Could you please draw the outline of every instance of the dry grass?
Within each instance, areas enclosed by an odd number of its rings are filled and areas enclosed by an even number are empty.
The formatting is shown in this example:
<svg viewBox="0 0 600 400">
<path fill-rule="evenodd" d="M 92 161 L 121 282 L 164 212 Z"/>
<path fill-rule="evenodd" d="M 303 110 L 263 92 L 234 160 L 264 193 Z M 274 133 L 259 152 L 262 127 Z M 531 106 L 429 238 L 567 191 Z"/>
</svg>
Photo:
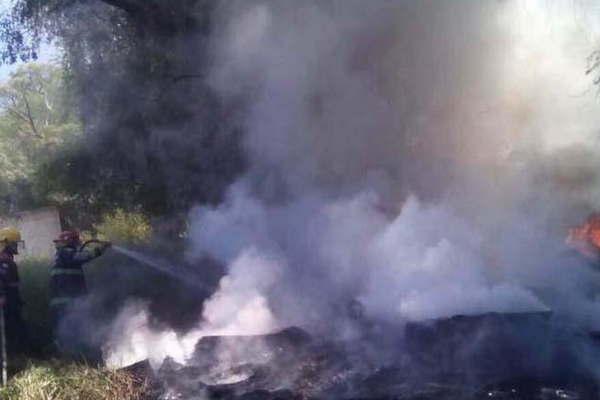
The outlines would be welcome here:
<svg viewBox="0 0 600 400">
<path fill-rule="evenodd" d="M 126 372 L 94 368 L 79 364 L 63 364 L 55 362 L 50 362 L 42 365 L 31 365 L 23 371 L 11 379 L 6 387 L 0 390 L 0 398 L 8 400 L 141 400 L 148 398 L 148 384 L 131 374 Z"/>
</svg>

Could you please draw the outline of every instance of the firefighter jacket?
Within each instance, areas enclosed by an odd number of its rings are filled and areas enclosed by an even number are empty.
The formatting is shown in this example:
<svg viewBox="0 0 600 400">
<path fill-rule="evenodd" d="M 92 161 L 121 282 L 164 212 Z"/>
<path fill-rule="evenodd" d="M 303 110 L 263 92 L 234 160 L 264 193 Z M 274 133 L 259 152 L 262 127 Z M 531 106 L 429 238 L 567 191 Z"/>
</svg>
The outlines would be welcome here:
<svg viewBox="0 0 600 400">
<path fill-rule="evenodd" d="M 76 298 L 83 296 L 87 293 L 87 287 L 82 266 L 86 263 L 96 258 L 101 255 L 102 251 L 98 249 L 94 251 L 83 250 L 70 246 L 57 248 L 55 262 L 51 269 L 50 292 L 51 299 L 50 302 L 50 307 L 66 305 Z"/>
<path fill-rule="evenodd" d="M 7 306 L 9 308 L 20 308 L 22 302 L 19 287 L 19 276 L 17 264 L 15 263 L 13 255 L 6 252 L 0 252 L 0 296 L 5 297 Z"/>
</svg>

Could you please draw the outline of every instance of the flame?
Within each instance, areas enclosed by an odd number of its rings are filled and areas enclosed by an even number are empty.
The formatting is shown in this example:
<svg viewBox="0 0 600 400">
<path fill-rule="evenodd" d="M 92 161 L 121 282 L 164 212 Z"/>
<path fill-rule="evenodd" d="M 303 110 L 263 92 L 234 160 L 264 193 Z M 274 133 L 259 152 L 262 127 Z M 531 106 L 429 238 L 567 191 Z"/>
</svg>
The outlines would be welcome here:
<svg viewBox="0 0 600 400">
<path fill-rule="evenodd" d="M 565 243 L 587 257 L 596 259 L 600 257 L 600 213 L 594 213 L 588 217 L 586 221 L 581 225 L 570 229 Z"/>
</svg>

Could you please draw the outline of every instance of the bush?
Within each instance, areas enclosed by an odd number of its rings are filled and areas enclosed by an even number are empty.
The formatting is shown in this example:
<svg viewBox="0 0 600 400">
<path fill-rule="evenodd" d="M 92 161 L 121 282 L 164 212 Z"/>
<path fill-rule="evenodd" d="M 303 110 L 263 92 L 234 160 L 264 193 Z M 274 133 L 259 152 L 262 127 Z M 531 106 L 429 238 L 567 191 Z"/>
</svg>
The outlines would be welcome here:
<svg viewBox="0 0 600 400">
<path fill-rule="evenodd" d="M 30 365 L 23 371 L 10 380 L 7 386 L 0 390 L 0 398 L 10 400 L 76 400 L 139 400 L 147 398 L 148 392 L 148 386 L 145 381 L 128 372 L 94 368 L 79 364 L 62 364 L 55 361 L 40 365 Z"/>
<path fill-rule="evenodd" d="M 151 237 L 152 233 L 152 229 L 149 218 L 144 214 L 137 212 L 127 212 L 121 209 L 118 209 L 113 212 L 104 215 L 101 223 L 93 226 L 101 237 L 116 242 L 124 243 L 141 244 L 147 242 Z"/>
</svg>

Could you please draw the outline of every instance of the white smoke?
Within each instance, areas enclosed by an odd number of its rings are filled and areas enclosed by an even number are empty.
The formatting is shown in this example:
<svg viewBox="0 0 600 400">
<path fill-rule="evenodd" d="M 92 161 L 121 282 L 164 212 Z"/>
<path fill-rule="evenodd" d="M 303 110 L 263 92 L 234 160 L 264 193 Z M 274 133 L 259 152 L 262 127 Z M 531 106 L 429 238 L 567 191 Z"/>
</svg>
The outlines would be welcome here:
<svg viewBox="0 0 600 400">
<path fill-rule="evenodd" d="M 268 307 L 268 292 L 277 281 L 282 267 L 275 261 L 262 256 L 252 249 L 244 251 L 231 265 L 228 275 L 221 280 L 218 290 L 205 304 L 204 313 L 205 323 L 213 332 L 223 335 L 239 334 L 241 332 L 248 334 L 261 334 L 277 328 L 277 322 Z"/>
<path fill-rule="evenodd" d="M 244 218 L 236 218 L 249 196 L 238 193 L 216 210 L 199 209 L 195 220 L 200 224 L 192 226 L 199 250 L 210 252 L 214 256 L 222 255 L 219 250 L 211 251 L 214 238 L 231 238 L 233 243 L 238 243 L 237 252 L 219 260 L 231 263 L 231 276 L 224 278 L 225 284 L 215 296 L 219 301 L 218 307 L 211 299 L 209 320 L 214 320 L 214 315 L 226 316 L 226 320 L 245 310 L 242 299 L 249 303 L 261 293 L 267 298 L 279 321 L 289 324 L 323 323 L 324 314 L 335 315 L 337 302 L 360 298 L 370 316 L 392 320 L 416 320 L 495 311 L 530 311 L 547 309 L 533 294 L 511 282 L 493 278 L 482 248 L 482 236 L 444 206 L 424 206 L 412 197 L 407 200 L 398 216 L 389 220 L 377 207 L 377 196 L 372 192 L 332 201 L 302 199 L 281 207 L 267 206 Z M 285 260 L 275 270 L 266 263 L 244 258 L 245 246 L 239 244 L 240 237 L 249 238 L 246 246 L 254 246 L 252 252 L 276 253 Z M 222 230 L 203 229 L 204 224 L 228 229 Z M 265 306 L 264 298 L 260 298 L 261 309 Z"/>
<path fill-rule="evenodd" d="M 113 334 L 109 336 L 113 339 L 105 344 L 103 351 L 106 365 L 116 367 L 128 366 L 142 360 L 149 359 L 157 368 L 166 357 L 170 357 L 179 362 L 184 362 L 189 350 L 181 339 L 172 331 L 155 330 L 150 327 L 150 318 L 146 304 L 142 302 L 132 302 L 125 307 L 112 325 Z"/>
<path fill-rule="evenodd" d="M 599 43 L 600 28 L 592 23 L 600 13 L 593 2 L 497 1 L 468 2 L 331 0 L 306 2 L 229 1 L 221 8 L 214 40 L 215 67 L 209 81 L 226 101 L 248 107 L 239 122 L 245 129 L 250 171 L 231 187 L 226 200 L 219 207 L 200 207 L 191 212 L 190 259 L 208 255 L 229 266 L 218 290 L 205 304 L 204 314 L 194 338 L 210 333 L 245 334 L 265 333 L 286 325 L 299 325 L 311 330 L 345 335 L 349 303 L 360 301 L 368 318 L 396 323 L 466 314 L 552 310 L 565 311 L 587 326 L 596 325 L 599 306 L 594 297 L 585 297 L 593 274 L 581 263 L 562 257 L 565 228 L 599 205 L 596 193 L 600 118 L 591 76 L 585 75 L 586 60 Z"/>
<path fill-rule="evenodd" d="M 372 317 L 390 319 L 422 319 L 496 311 L 542 310 L 550 307 L 530 289 L 552 283 L 568 286 L 545 276 L 555 269 L 567 223 L 573 223 L 597 204 L 594 187 L 597 144 L 593 139 L 600 122 L 590 77 L 585 75 L 587 59 L 599 37 L 589 24 L 590 4 L 530 2 L 374 2 L 335 2 L 268 5 L 261 2 L 234 2 L 222 12 L 228 18 L 219 41 L 213 84 L 227 97 L 246 96 L 250 111 L 246 120 L 248 152 L 254 169 L 232 189 L 229 199 L 217 209 L 201 209 L 192 214 L 193 251 L 229 263 L 248 247 L 283 259 L 284 270 L 266 297 L 279 322 L 309 325 L 326 321 L 341 299 L 358 298 Z M 582 152 L 592 156 L 589 162 L 572 162 L 572 153 Z M 581 274 L 573 267 L 573 281 Z M 415 192 L 423 201 L 408 196 Z"/>
</svg>

